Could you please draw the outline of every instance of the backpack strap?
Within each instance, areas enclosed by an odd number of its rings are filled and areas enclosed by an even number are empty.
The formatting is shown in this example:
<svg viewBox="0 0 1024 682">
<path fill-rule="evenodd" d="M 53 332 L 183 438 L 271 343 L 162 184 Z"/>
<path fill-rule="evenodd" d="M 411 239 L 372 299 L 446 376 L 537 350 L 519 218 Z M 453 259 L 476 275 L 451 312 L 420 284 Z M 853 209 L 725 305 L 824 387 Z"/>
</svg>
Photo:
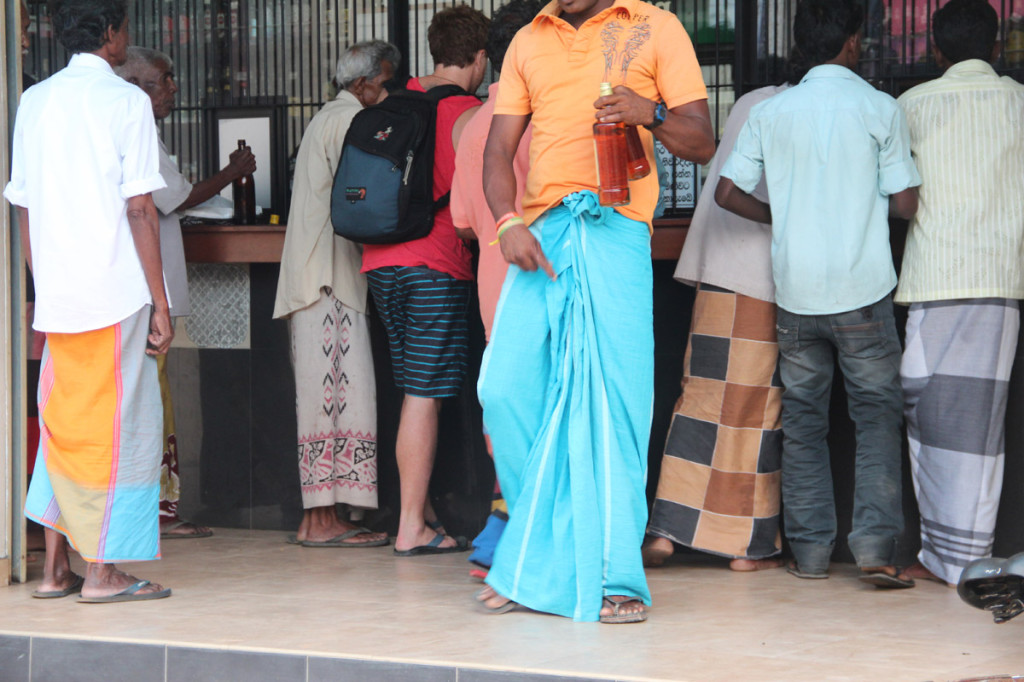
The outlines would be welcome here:
<svg viewBox="0 0 1024 682">
<path fill-rule="evenodd" d="M 461 95 L 466 96 L 473 96 L 457 84 L 436 86 L 424 92 L 436 105 L 439 101 L 448 97 Z"/>
<path fill-rule="evenodd" d="M 453 96 L 473 96 L 457 84 L 447 85 L 437 86 L 426 91 L 426 95 L 434 102 L 435 106 L 443 99 Z M 450 190 L 434 201 L 434 211 L 437 212 L 450 204 Z"/>
</svg>

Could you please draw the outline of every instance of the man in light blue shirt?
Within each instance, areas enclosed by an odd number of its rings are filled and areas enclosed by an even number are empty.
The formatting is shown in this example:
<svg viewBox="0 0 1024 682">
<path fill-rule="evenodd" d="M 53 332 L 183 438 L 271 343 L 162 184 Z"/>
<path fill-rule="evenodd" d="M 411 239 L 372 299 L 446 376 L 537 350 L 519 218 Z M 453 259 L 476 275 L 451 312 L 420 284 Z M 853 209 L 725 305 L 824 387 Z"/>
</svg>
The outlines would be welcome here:
<svg viewBox="0 0 1024 682">
<path fill-rule="evenodd" d="M 901 351 L 893 317 L 891 292 L 897 283 L 889 245 L 887 214 L 909 219 L 916 211 L 919 176 L 911 158 L 908 128 L 895 99 L 874 89 L 853 72 L 860 57 L 862 10 L 850 0 L 802 0 L 794 20 L 794 41 L 812 68 L 799 85 L 755 107 L 723 169 L 715 197 L 720 205 L 746 218 L 772 224 L 772 257 L 778 309 L 777 323 L 781 376 L 784 384 L 782 489 L 786 533 L 796 560 L 789 572 L 804 578 L 825 578 L 835 541 L 836 521 L 826 434 L 835 351 L 848 389 L 850 415 L 856 426 L 857 446 L 853 528 L 848 541 L 865 581 L 881 587 L 911 587 L 914 583 L 893 566 L 895 541 L 902 529 L 900 462 L 902 395 L 898 373 Z M 772 206 L 749 195 L 764 173 Z"/>
</svg>

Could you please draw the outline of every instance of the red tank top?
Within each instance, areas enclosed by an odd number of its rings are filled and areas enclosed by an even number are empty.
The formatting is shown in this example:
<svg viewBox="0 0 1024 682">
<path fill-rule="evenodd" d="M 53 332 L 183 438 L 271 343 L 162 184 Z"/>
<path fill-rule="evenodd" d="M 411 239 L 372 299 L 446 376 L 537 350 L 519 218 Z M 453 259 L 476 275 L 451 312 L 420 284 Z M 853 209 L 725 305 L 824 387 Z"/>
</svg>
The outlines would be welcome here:
<svg viewBox="0 0 1024 682">
<path fill-rule="evenodd" d="M 427 236 L 417 240 L 397 244 L 377 245 L 363 245 L 362 272 L 389 266 L 425 267 L 448 274 L 458 280 L 473 280 L 472 255 L 463 241 L 456 234 L 451 215 L 450 207 L 446 206 L 435 214 L 433 228 Z M 437 116 L 434 168 L 433 172 L 435 200 L 450 191 L 455 167 L 455 149 L 452 143 L 452 130 L 457 119 L 467 110 L 481 105 L 481 101 L 473 96 L 451 96 L 439 101 Z M 409 78 L 407 89 L 421 92 L 425 91 L 416 78 Z"/>
</svg>

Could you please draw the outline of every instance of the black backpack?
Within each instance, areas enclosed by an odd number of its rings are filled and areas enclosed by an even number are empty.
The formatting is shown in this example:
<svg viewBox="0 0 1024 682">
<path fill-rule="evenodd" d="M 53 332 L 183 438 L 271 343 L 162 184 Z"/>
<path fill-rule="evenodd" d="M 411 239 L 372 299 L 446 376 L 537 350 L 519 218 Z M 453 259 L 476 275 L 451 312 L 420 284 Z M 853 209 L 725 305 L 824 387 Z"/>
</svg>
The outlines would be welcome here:
<svg viewBox="0 0 1024 682">
<path fill-rule="evenodd" d="M 433 87 L 426 92 L 403 90 L 392 92 L 384 101 L 360 111 L 354 118 L 347 132 L 331 195 L 331 218 L 335 233 L 352 241 L 367 244 L 398 243 L 422 238 L 431 232 L 435 212 L 448 204 L 450 192 L 434 201 L 433 174 L 437 107 L 440 100 L 452 96 L 469 94 L 458 85 Z"/>
</svg>

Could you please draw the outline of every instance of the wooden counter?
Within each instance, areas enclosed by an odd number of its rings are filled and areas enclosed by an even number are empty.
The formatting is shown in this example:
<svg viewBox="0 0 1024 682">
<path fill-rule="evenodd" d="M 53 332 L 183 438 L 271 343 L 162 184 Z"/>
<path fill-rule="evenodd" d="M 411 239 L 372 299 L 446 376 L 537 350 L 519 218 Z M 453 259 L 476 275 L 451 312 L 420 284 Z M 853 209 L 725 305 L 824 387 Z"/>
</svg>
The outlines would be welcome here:
<svg viewBox="0 0 1024 682">
<path fill-rule="evenodd" d="M 200 225 L 184 225 L 182 229 L 186 261 L 198 263 L 268 263 L 279 262 L 283 249 L 285 225 Z M 652 238 L 652 259 L 657 260 L 674 260 L 678 258 L 688 229 L 689 219 L 655 220 L 655 228 Z"/>
</svg>

